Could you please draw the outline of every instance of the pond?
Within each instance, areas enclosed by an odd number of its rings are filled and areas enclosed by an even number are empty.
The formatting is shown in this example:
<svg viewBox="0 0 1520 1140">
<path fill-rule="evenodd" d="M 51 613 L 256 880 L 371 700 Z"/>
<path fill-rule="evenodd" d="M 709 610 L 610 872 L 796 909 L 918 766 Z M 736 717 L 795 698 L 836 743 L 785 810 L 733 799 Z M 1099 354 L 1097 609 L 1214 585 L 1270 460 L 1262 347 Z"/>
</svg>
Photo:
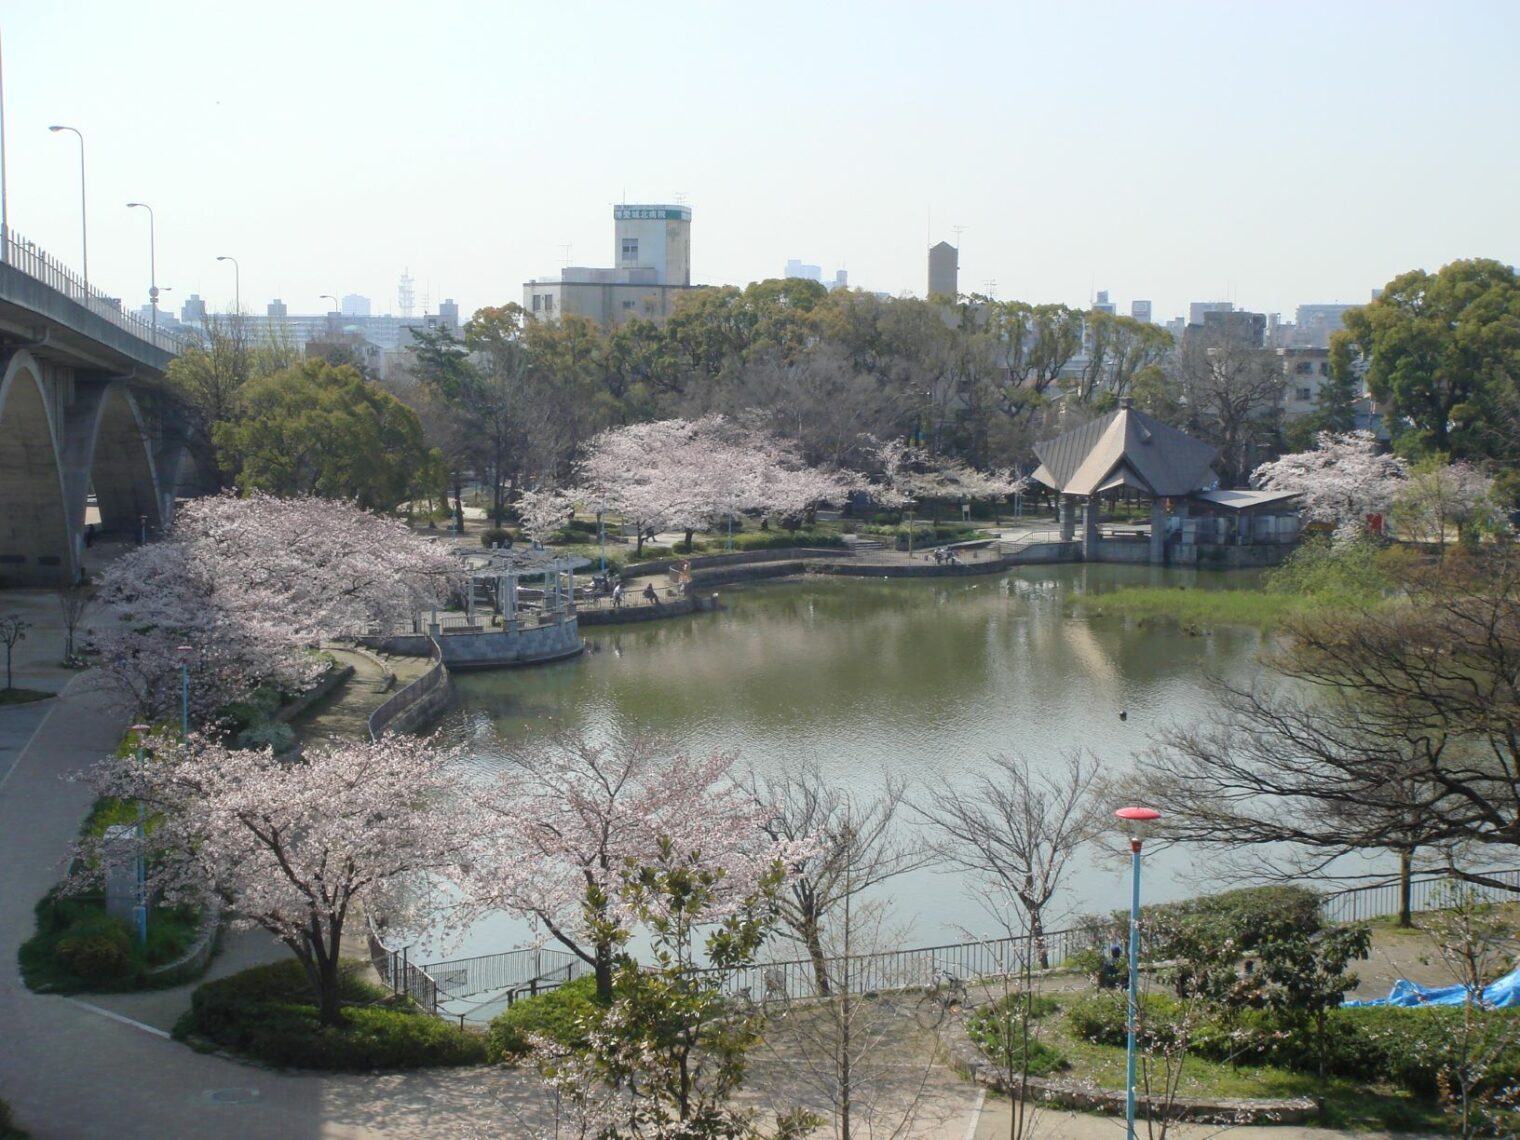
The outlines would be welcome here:
<svg viewBox="0 0 1520 1140">
<path fill-rule="evenodd" d="M 1140 624 L 1113 615 L 1076 616 L 1072 596 L 1139 584 L 1195 589 L 1254 589 L 1260 577 L 1122 565 L 1030 567 L 998 576 L 945 579 L 816 578 L 721 589 L 723 611 L 637 625 L 586 629 L 588 652 L 577 659 L 538 668 L 455 675 L 460 704 L 440 731 L 481 740 L 487 720 L 504 737 L 541 733 L 567 723 L 596 736 L 626 725 L 656 727 L 689 751 L 733 750 L 760 772 L 799 758 L 815 758 L 830 778 L 869 791 L 889 772 L 910 780 L 913 797 L 925 805 L 954 795 L 991 754 L 1002 752 L 1053 761 L 1070 748 L 1084 748 L 1115 773 L 1134 763 L 1163 725 L 1195 722 L 1209 713 L 1208 674 L 1239 680 L 1256 672 L 1262 633 L 1228 626 L 1197 634 L 1165 622 Z M 1000 932 L 960 875 L 925 869 L 890 882 L 895 921 L 911 944 L 929 944 Z M 1127 907 L 1127 864 L 1096 854 L 1075 867 L 1059 909 L 1066 915 Z M 1194 893 L 1205 883 L 1180 852 L 1147 857 L 1146 898 L 1156 900 Z M 507 949 L 524 939 L 526 927 L 503 916 L 475 926 L 455 952 L 458 956 Z"/>
</svg>

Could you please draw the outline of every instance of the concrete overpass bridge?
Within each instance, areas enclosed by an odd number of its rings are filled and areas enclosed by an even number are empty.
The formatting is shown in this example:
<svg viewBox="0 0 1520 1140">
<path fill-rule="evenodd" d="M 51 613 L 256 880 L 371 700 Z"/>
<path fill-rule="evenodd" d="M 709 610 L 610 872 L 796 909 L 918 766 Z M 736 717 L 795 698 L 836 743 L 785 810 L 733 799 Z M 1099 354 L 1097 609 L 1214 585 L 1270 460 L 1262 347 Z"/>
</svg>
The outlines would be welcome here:
<svg viewBox="0 0 1520 1140">
<path fill-rule="evenodd" d="M 123 311 L 119 302 L 87 287 L 75 274 L 12 231 L 0 235 L 0 501 L 0 585 L 57 586 L 78 581 L 86 532 L 86 507 L 92 495 L 98 508 L 100 533 L 153 534 L 168 525 L 181 478 L 194 472 L 183 430 L 165 403 L 148 397 L 180 347 L 176 338 Z"/>
</svg>

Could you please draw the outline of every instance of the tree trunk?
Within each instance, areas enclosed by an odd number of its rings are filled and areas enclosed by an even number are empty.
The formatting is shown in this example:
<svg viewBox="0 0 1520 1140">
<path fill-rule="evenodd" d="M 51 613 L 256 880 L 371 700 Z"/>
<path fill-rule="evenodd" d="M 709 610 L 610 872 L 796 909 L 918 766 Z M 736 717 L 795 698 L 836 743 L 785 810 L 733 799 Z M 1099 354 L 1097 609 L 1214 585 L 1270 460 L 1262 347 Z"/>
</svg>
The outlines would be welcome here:
<svg viewBox="0 0 1520 1140">
<path fill-rule="evenodd" d="M 342 1024 L 339 968 L 338 956 L 335 950 L 330 956 L 318 959 L 317 965 L 319 980 L 318 991 L 319 1023 L 325 1027 L 335 1027 Z"/>
<path fill-rule="evenodd" d="M 1412 857 L 1414 852 L 1412 847 L 1399 851 L 1399 882 L 1398 927 L 1406 929 L 1412 928 Z"/>
<path fill-rule="evenodd" d="M 599 945 L 595 947 L 593 968 L 595 973 L 596 995 L 601 1002 L 611 1004 L 613 993 L 612 973 L 613 969 L 612 950 L 611 945 Z"/>
<path fill-rule="evenodd" d="M 690 554 L 692 551 L 692 545 L 694 533 L 694 529 L 686 528 L 685 532 L 686 553 Z"/>
<path fill-rule="evenodd" d="M 832 993 L 828 975 L 826 957 L 821 942 L 821 938 L 817 918 L 813 917 L 806 921 L 804 933 L 804 942 L 815 973 L 815 985 L 818 997 L 827 997 Z"/>
</svg>

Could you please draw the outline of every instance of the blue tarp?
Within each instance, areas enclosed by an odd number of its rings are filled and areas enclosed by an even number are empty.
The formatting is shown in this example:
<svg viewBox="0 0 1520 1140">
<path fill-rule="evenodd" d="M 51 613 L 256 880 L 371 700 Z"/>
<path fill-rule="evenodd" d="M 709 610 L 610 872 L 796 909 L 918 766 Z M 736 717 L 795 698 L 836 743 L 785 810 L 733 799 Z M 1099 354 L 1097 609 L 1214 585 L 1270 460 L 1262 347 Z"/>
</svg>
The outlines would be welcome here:
<svg viewBox="0 0 1520 1140">
<path fill-rule="evenodd" d="M 1461 1006 L 1467 1003 L 1470 992 L 1467 986 L 1426 987 L 1407 980 L 1400 980 L 1395 982 L 1387 998 L 1347 1001 L 1342 1004 L 1347 1007 L 1388 1007 L 1411 1008 L 1426 1006 Z M 1520 1007 L 1520 968 L 1485 986 L 1481 992 L 1481 1004 L 1487 1008 L 1501 1008 Z"/>
</svg>

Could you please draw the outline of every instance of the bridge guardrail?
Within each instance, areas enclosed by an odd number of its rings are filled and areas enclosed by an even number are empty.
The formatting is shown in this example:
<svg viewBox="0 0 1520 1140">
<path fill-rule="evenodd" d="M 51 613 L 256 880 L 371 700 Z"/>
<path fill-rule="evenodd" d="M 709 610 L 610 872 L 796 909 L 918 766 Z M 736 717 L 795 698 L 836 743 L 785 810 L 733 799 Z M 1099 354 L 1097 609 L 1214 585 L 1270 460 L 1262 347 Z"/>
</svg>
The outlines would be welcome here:
<svg viewBox="0 0 1520 1140">
<path fill-rule="evenodd" d="M 184 348 L 179 337 L 123 309 L 120 300 L 89 286 L 71 269 L 10 227 L 5 227 L 0 233 L 0 260 L 81 305 L 88 311 L 163 351 L 176 354 Z"/>
</svg>

